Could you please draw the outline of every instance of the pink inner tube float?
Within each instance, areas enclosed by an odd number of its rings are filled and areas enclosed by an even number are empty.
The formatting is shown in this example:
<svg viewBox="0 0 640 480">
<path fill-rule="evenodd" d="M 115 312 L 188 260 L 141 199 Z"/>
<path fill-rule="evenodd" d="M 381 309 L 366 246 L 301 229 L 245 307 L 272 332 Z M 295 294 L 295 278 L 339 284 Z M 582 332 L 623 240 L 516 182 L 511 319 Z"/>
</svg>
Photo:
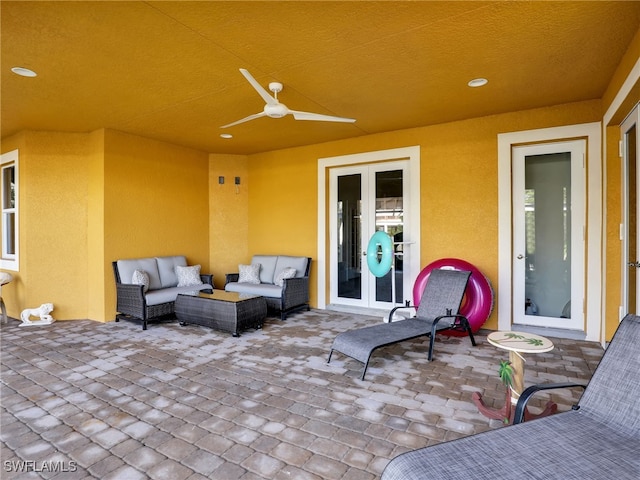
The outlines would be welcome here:
<svg viewBox="0 0 640 480">
<path fill-rule="evenodd" d="M 460 314 L 464 315 L 468 319 L 472 332 L 476 333 L 486 321 L 492 312 L 494 303 L 494 292 L 488 279 L 473 265 L 461 259 L 449 258 L 445 258 L 433 262 L 423 268 L 417 277 L 413 289 L 413 294 L 414 306 L 418 306 L 431 271 L 435 269 L 447 269 L 467 271 L 471 272 L 470 276 L 460 310 Z M 466 333 L 452 330 L 445 330 L 440 332 L 449 335 L 462 336 Z"/>
</svg>

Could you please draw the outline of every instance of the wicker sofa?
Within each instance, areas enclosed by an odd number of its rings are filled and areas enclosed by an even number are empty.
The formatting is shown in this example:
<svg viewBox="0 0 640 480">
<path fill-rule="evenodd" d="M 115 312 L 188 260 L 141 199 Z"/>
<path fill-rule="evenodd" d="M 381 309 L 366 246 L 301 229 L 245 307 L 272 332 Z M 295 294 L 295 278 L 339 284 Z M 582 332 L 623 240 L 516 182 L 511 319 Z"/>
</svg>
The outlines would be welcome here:
<svg viewBox="0 0 640 480">
<path fill-rule="evenodd" d="M 285 320 L 288 314 L 294 311 L 302 309 L 309 310 L 309 274 L 311 262 L 311 257 L 277 255 L 254 255 L 251 261 L 251 266 L 259 265 L 259 283 L 240 282 L 240 273 L 230 273 L 226 275 L 225 290 L 235 292 L 263 296 L 266 300 L 269 310 L 278 312 L 282 320 Z M 278 285 L 278 275 L 286 268 L 295 270 L 295 277 L 282 279 L 282 285 Z"/>
<path fill-rule="evenodd" d="M 573 410 L 521 423 L 527 401 L 537 391 L 582 386 L 577 384 L 551 384 L 535 385 L 526 389 L 519 398 L 513 425 L 401 454 L 388 464 L 382 475 L 382 480 L 416 480 L 429 479 L 448 480 L 481 478 L 486 479 L 554 479 L 573 480 L 596 479 L 640 479 L 640 356 L 637 349 L 640 344 L 640 317 L 628 314 L 620 324 L 616 333 L 578 403 Z"/>
<path fill-rule="evenodd" d="M 198 270 L 188 270 L 186 256 L 173 256 L 155 257 L 119 260 L 112 262 L 115 277 L 117 298 L 116 303 L 116 322 L 122 318 L 142 321 L 142 329 L 146 331 L 148 321 L 174 315 L 174 303 L 178 294 L 202 291 L 213 293 L 213 275 L 207 274 L 199 274 L 200 284 L 196 284 L 197 278 L 187 281 L 181 281 L 186 285 L 180 286 L 179 274 L 185 273 L 191 273 L 193 277 Z M 145 280 L 140 282 L 140 276 Z"/>
</svg>

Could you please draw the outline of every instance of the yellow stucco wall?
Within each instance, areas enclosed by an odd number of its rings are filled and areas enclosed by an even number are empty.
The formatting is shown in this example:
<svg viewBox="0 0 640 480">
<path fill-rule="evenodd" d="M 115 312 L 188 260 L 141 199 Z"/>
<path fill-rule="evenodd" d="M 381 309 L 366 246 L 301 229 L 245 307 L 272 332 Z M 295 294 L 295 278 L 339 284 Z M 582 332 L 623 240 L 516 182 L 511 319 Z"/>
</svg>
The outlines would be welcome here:
<svg viewBox="0 0 640 480">
<path fill-rule="evenodd" d="M 110 130 L 106 130 L 104 144 L 104 255 L 101 260 L 105 269 L 107 321 L 113 319 L 115 314 L 115 288 L 111 263 L 116 259 L 186 254 L 188 264 L 201 264 L 203 274 L 210 271 L 209 252 L 209 185 L 208 181 L 209 163 L 208 154 L 195 150 Z"/>
<path fill-rule="evenodd" d="M 3 290 L 9 316 L 17 318 L 22 309 L 46 302 L 55 303 L 54 318 L 61 320 L 74 319 L 113 320 L 115 313 L 115 288 L 111 262 L 120 258 L 185 254 L 190 264 L 201 264 L 203 272 L 209 272 L 209 162 L 207 153 L 110 130 L 102 130 L 89 134 L 24 132 L 12 139 L 3 140 L 2 152 L 19 148 L 20 222 L 20 272 L 12 272 L 16 279 Z"/>
<path fill-rule="evenodd" d="M 626 95 L 620 96 L 620 92 L 632 69 L 638 64 L 640 57 L 640 29 L 630 44 L 603 97 L 603 116 L 608 113 L 611 119 L 603 127 L 603 134 L 606 139 L 603 149 L 603 170 L 605 174 L 605 217 L 603 237 L 604 241 L 603 255 L 605 260 L 603 275 L 604 292 L 603 290 L 605 326 L 604 339 L 610 340 L 618 327 L 619 308 L 622 304 L 622 242 L 620 238 L 620 224 L 624 221 L 622 217 L 622 177 L 621 160 L 619 154 L 619 143 L 621 139 L 620 125 L 633 108 L 640 100 L 640 84 L 637 79 Z M 616 104 L 617 96 L 620 101 Z"/>
<path fill-rule="evenodd" d="M 622 243 L 620 239 L 620 225 L 622 221 L 622 191 L 621 187 L 622 173 L 620 157 L 618 155 L 618 144 L 620 137 L 620 126 L 606 128 L 607 138 L 605 149 L 605 166 L 607 174 L 607 187 L 605 200 L 607 207 L 607 212 L 604 236 L 605 240 L 605 249 L 606 267 L 604 271 L 605 292 L 603 296 L 605 302 L 604 315 L 607 320 L 605 330 L 606 339 L 610 340 L 617 327 L 617 321 L 619 314 L 618 310 L 621 303 L 621 285 L 622 273 L 621 269 L 622 255 Z"/>
<path fill-rule="evenodd" d="M 225 279 L 225 274 L 238 272 L 238 264 L 248 262 L 249 253 L 248 246 L 249 231 L 248 218 L 248 202 L 250 185 L 248 171 L 248 160 L 246 156 L 213 154 L 209 156 L 209 203 L 210 215 L 209 222 L 211 271 L 214 275 L 214 283 L 216 288 L 224 289 Z M 235 177 L 240 177 L 240 185 L 235 185 Z M 219 180 L 220 176 L 224 177 L 224 183 L 220 185 Z"/>
<path fill-rule="evenodd" d="M 497 292 L 498 262 L 498 240 L 497 137 L 499 133 L 599 121 L 602 107 L 598 100 L 529 111 L 512 113 L 408 130 L 373 135 L 323 144 L 252 155 L 249 159 L 249 172 L 252 184 L 249 194 L 249 253 L 284 253 L 317 257 L 317 160 L 321 158 L 416 145 L 421 146 L 421 266 L 443 257 L 458 257 L 475 264 L 490 280 Z M 311 274 L 311 304 L 317 304 L 316 285 L 317 265 L 314 261 Z M 497 310 L 484 326 L 497 329 Z"/>
<path fill-rule="evenodd" d="M 87 318 L 87 256 L 88 252 L 87 237 L 87 157 L 90 147 L 88 134 L 68 134 L 48 132 L 25 132 L 3 143 L 3 152 L 19 148 L 19 238 L 20 258 L 19 272 L 11 272 L 15 280 L 2 289 L 9 316 L 18 317 L 22 309 L 36 307 L 45 302 L 52 302 L 55 307 L 53 314 L 55 319 Z"/>
</svg>

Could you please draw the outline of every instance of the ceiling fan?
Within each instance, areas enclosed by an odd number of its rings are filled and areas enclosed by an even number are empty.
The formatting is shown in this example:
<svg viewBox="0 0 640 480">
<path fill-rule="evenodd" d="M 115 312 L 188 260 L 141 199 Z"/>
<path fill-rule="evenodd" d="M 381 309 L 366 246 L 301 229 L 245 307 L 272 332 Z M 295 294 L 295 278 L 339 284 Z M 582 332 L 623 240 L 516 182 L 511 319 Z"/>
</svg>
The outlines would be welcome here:
<svg viewBox="0 0 640 480">
<path fill-rule="evenodd" d="M 353 123 L 357 120 L 354 119 L 320 114 L 308 112 L 292 110 L 285 105 L 279 102 L 277 97 L 278 93 L 282 91 L 283 87 L 282 83 L 276 82 L 269 83 L 269 90 L 274 93 L 271 95 L 261 86 L 247 70 L 241 68 L 240 71 L 258 93 L 265 101 L 266 103 L 262 112 L 248 116 L 244 118 L 221 127 L 219 128 L 226 128 L 265 116 L 272 118 L 281 118 L 291 113 L 296 120 L 320 121 L 333 122 Z"/>
</svg>

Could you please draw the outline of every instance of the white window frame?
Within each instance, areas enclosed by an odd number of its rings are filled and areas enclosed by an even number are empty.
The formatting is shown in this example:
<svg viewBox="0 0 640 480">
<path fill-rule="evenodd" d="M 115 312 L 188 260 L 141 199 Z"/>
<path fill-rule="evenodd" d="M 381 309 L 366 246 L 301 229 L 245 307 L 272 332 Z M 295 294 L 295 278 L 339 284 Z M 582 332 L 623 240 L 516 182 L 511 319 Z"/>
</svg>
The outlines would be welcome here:
<svg viewBox="0 0 640 480">
<path fill-rule="evenodd" d="M 2 220 L 2 235 L 1 242 L 2 246 L 0 260 L 0 268 L 13 271 L 18 271 L 19 267 L 19 171 L 18 164 L 19 154 L 17 149 L 0 155 L 0 205 Z M 5 197 L 4 192 L 4 168 L 14 167 L 14 206 L 10 208 L 5 208 L 4 201 Z M 7 227 L 7 218 L 8 214 L 14 214 L 14 237 L 13 241 L 15 246 L 14 253 L 7 253 L 7 240 L 6 235 L 11 231 Z"/>
</svg>

